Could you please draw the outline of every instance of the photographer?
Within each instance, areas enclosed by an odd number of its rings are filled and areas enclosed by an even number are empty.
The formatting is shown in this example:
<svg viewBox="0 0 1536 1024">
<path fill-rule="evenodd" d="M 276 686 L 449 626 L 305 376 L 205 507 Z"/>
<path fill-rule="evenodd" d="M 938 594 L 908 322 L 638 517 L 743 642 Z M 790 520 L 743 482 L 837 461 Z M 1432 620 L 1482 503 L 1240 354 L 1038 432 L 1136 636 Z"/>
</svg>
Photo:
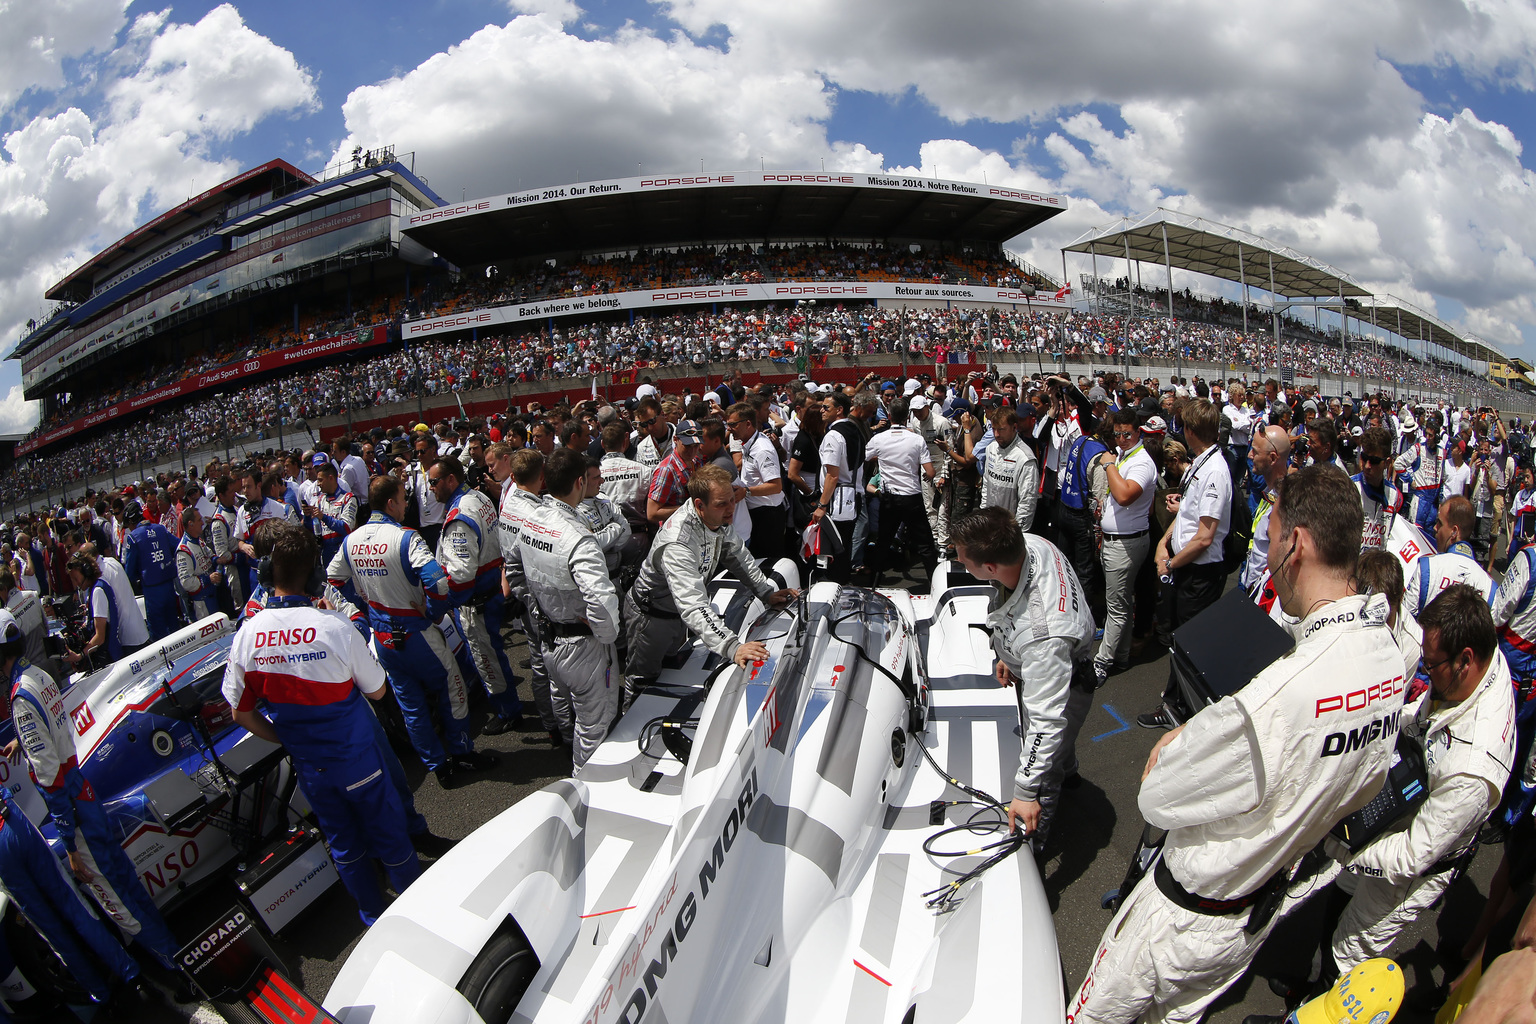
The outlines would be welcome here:
<svg viewBox="0 0 1536 1024">
<path fill-rule="evenodd" d="M 1147 761 L 1138 802 L 1146 821 L 1168 832 L 1157 866 L 1136 885 L 1103 935 L 1089 972 L 1067 1012 L 1074 1024 L 1128 1024 L 1140 1017 L 1182 1024 L 1194 1024 L 1227 986 L 1241 977 L 1273 926 L 1272 912 L 1289 879 L 1289 868 L 1316 845 L 1337 821 L 1365 804 L 1379 790 L 1394 748 L 1393 710 L 1385 700 L 1348 707 L 1342 696 L 1401 676 L 1402 663 L 1388 627 L 1386 599 L 1352 594 L 1350 579 L 1360 547 L 1361 511 L 1356 490 L 1345 475 L 1327 467 L 1308 467 L 1281 480 L 1269 526 L 1269 566 L 1284 612 L 1299 619 L 1296 646 L 1237 692 L 1207 707 L 1158 741 Z M 1337 754 L 1331 736 L 1375 736 Z M 1215 433 L 1214 415 L 1197 413 L 1200 436 Z"/>
</svg>

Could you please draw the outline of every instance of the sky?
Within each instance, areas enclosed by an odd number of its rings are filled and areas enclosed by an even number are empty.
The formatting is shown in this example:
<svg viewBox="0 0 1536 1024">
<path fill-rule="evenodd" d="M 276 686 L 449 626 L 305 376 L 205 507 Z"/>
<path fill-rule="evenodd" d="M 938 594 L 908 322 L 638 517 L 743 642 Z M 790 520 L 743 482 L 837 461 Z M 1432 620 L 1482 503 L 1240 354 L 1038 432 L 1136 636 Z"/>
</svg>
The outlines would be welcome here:
<svg viewBox="0 0 1536 1024">
<path fill-rule="evenodd" d="M 1076 3 L 883 0 L 438 0 L 148 4 L 109 0 L 0 0 L 0 347 L 9 352 L 52 282 L 138 224 L 224 178 L 278 156 L 314 172 L 359 147 L 394 146 L 448 200 L 577 181 L 689 170 L 840 168 L 1013 184 L 1069 196 L 1070 209 L 1011 245 L 1030 262 L 1059 275 L 1060 247 L 1090 229 L 1165 207 L 1243 227 L 1333 264 L 1373 291 L 1402 297 L 1528 360 L 1536 334 L 1536 155 L 1524 151 L 1536 137 L 1536 7 L 1522 0 L 1292 0 L 1284 4 L 1211 0 L 1082 0 Z M 37 411 L 20 396 L 18 362 L 0 363 L 0 433 L 31 428 Z"/>
</svg>

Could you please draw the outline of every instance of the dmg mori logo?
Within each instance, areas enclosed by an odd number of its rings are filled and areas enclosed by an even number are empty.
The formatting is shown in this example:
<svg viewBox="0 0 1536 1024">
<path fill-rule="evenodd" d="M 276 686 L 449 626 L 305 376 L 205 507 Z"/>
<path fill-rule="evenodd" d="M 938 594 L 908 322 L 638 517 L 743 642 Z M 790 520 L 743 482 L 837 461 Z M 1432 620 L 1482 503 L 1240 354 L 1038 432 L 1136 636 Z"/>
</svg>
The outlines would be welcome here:
<svg viewBox="0 0 1536 1024">
<path fill-rule="evenodd" d="M 253 360 L 245 363 L 241 371 L 248 373 L 257 371 L 261 365 L 259 360 Z"/>
</svg>

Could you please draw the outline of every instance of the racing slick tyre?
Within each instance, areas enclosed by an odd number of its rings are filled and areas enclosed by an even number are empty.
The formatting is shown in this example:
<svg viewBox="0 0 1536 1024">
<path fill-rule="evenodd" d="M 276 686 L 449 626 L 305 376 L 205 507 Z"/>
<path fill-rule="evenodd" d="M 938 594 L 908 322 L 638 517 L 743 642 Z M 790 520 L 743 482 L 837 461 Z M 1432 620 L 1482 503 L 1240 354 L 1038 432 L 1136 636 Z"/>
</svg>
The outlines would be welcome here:
<svg viewBox="0 0 1536 1024">
<path fill-rule="evenodd" d="M 507 1024 L 540 966 L 539 959 L 515 920 L 509 917 L 506 922 L 485 945 L 465 973 L 457 987 L 486 1024 Z"/>
</svg>

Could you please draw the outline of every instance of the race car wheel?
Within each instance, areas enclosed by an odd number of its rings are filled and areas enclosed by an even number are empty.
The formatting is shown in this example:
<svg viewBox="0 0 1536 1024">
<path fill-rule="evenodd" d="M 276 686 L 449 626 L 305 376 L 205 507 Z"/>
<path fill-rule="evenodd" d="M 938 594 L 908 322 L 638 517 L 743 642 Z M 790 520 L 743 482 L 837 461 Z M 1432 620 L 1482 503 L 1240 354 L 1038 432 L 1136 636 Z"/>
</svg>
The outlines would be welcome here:
<svg viewBox="0 0 1536 1024">
<path fill-rule="evenodd" d="M 91 998 L 86 989 L 76 981 L 58 956 L 18 911 L 13 902 L 5 912 L 4 923 L 5 940 L 17 967 L 32 986 L 41 996 L 68 1004 L 84 1006 L 90 1004 Z"/>
<path fill-rule="evenodd" d="M 539 959 L 515 920 L 510 917 L 482 949 L 463 976 L 457 987 L 487 1024 L 507 1024 L 540 966 Z"/>
</svg>

